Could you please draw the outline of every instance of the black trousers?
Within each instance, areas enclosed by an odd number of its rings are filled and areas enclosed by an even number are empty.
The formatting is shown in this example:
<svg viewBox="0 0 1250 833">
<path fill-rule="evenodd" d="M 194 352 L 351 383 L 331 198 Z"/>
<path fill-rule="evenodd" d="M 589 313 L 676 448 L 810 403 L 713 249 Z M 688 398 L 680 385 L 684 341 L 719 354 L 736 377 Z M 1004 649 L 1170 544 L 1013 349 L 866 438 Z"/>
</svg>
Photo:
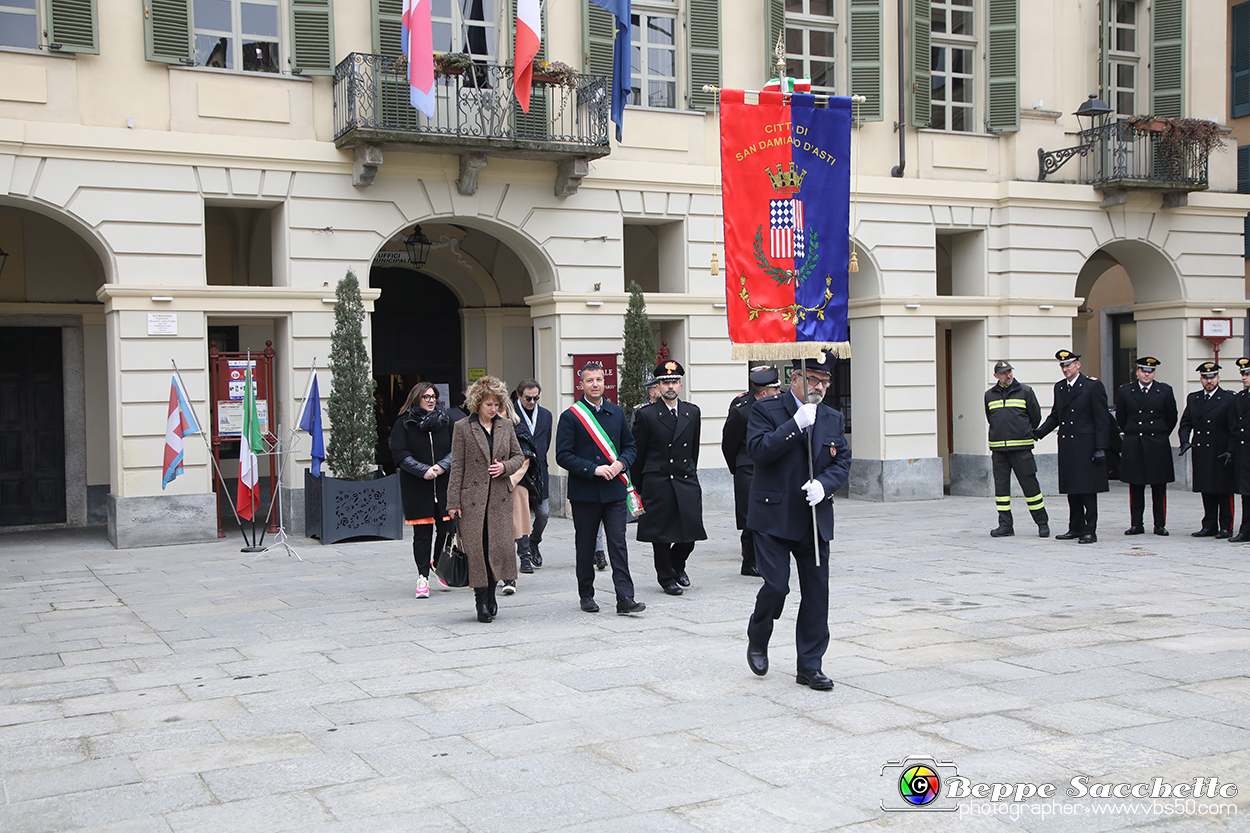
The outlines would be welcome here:
<svg viewBox="0 0 1250 833">
<path fill-rule="evenodd" d="M 1250 495 L 1241 495 L 1242 521 L 1239 529 L 1239 533 L 1250 533 Z"/>
<path fill-rule="evenodd" d="M 798 570 L 801 598 L 796 624 L 797 671 L 821 670 L 822 659 L 829 642 L 828 611 L 829 587 L 829 546 L 827 541 L 819 541 L 820 564 L 816 563 L 816 548 L 812 534 L 799 541 L 781 538 L 757 531 L 754 536 L 756 564 L 763 580 L 748 627 L 748 638 L 753 645 L 768 646 L 775 622 L 781 616 L 790 586 L 790 559 L 792 555 Z"/>
<path fill-rule="evenodd" d="M 742 558 L 742 567 L 747 569 L 756 566 L 756 555 L 754 541 L 754 533 L 748 529 L 743 529 L 740 535 Z"/>
<path fill-rule="evenodd" d="M 420 575 L 428 579 L 432 562 L 442 550 L 446 541 L 453 529 L 453 521 L 449 520 L 436 519 L 434 524 L 417 524 L 412 526 L 413 532 L 413 549 L 414 559 Z M 431 553 L 431 541 L 434 542 L 433 557 Z"/>
<path fill-rule="evenodd" d="M 1166 482 L 1157 484 L 1151 484 L 1153 525 L 1157 528 L 1166 527 Z M 1131 525 L 1136 526 L 1143 526 L 1143 522 L 1145 503 L 1145 484 L 1129 484 Z"/>
<path fill-rule="evenodd" d="M 662 587 L 677 580 L 678 576 L 685 571 L 687 560 L 695 546 L 695 542 L 669 543 L 652 542 L 657 579 Z"/>
<path fill-rule="evenodd" d="M 1234 518 L 1232 494 L 1207 493 L 1203 491 L 1202 496 L 1204 511 L 1204 516 L 1202 522 L 1202 529 L 1209 530 L 1231 531 Z"/>
<path fill-rule="evenodd" d="M 594 597 L 594 583 L 595 573 L 594 562 L 595 540 L 601 523 L 603 527 L 608 557 L 612 569 L 613 583 L 618 600 L 634 597 L 634 585 L 629 571 L 625 532 L 628 513 L 626 503 L 622 500 L 609 503 L 570 501 L 575 529 L 576 573 L 580 599 L 590 599 Z"/>
<path fill-rule="evenodd" d="M 1031 448 L 1012 450 L 993 450 L 991 454 L 997 510 L 1010 518 L 1011 510 L 1011 474 L 1014 473 L 1024 495 L 1026 504 L 1035 523 L 1039 524 L 1048 523 L 1048 514 L 1045 508 L 1042 492 L 1037 476 L 1037 467 Z"/>
<path fill-rule="evenodd" d="M 1097 498 L 1097 493 L 1086 493 L 1082 494 L 1067 494 L 1069 509 L 1069 519 L 1068 532 L 1075 535 L 1096 534 L 1096 529 L 1098 517 Z"/>
</svg>

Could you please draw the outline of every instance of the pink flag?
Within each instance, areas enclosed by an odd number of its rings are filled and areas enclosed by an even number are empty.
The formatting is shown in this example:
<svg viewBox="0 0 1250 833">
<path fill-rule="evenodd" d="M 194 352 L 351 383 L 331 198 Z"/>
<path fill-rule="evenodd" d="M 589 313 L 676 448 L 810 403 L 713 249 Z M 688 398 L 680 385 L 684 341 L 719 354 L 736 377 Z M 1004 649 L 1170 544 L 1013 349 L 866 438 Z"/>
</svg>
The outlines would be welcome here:
<svg viewBox="0 0 1250 833">
<path fill-rule="evenodd" d="M 539 50 L 541 41 L 541 17 L 539 0 L 517 0 L 517 14 L 516 37 L 514 53 L 514 89 L 517 100 L 524 112 L 529 113 L 532 84 L 532 63 Z"/>
<path fill-rule="evenodd" d="M 410 86 L 410 104 L 429 118 L 434 118 L 436 98 L 434 80 L 431 12 L 431 0 L 404 0 L 402 20 L 402 45 L 404 53 L 408 60 L 408 78 Z"/>
</svg>

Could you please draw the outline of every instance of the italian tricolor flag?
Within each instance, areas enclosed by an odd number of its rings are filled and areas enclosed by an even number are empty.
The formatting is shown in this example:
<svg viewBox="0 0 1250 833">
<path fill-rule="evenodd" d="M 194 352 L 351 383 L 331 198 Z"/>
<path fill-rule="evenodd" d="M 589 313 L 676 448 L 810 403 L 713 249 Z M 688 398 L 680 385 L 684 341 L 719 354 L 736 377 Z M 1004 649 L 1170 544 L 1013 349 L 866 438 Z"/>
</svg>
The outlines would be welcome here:
<svg viewBox="0 0 1250 833">
<path fill-rule="evenodd" d="M 256 489 L 258 480 L 258 461 L 257 454 L 263 452 L 263 445 L 255 396 L 255 392 L 251 366 L 246 370 L 245 385 L 245 400 L 240 441 L 237 514 L 244 519 L 252 519 L 255 511 L 259 506 L 259 496 Z"/>
</svg>

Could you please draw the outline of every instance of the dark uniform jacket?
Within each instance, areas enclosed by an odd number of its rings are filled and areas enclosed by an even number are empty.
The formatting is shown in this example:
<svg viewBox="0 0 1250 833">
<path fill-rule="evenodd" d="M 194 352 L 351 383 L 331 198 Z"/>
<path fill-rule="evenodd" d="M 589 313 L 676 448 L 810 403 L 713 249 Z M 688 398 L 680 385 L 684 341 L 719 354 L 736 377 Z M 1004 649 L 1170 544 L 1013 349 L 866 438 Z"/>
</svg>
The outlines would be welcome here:
<svg viewBox="0 0 1250 833">
<path fill-rule="evenodd" d="M 1093 454 L 1098 450 L 1107 451 L 1110 439 L 1110 420 L 1105 389 L 1099 380 L 1078 373 L 1071 387 L 1066 379 L 1059 380 L 1054 386 L 1054 402 L 1051 413 L 1038 429 L 1039 438 L 1058 428 L 1058 482 L 1060 494 L 1087 494 L 1109 491 L 1106 461 L 1092 462 Z"/>
<path fill-rule="evenodd" d="M 1232 397 L 1232 402 L 1227 411 L 1227 421 L 1230 438 L 1230 447 L 1234 452 L 1234 492 L 1244 495 L 1250 495 L 1250 389 L 1243 388 Z"/>
<path fill-rule="evenodd" d="M 1132 484 L 1157 484 L 1171 482 L 1175 479 L 1172 450 L 1169 438 L 1178 421 L 1176 401 L 1172 388 L 1167 384 L 1155 381 L 1145 393 L 1138 382 L 1134 381 L 1119 387 L 1116 397 L 1116 420 L 1124 435 L 1119 468 L 1119 480 Z"/>
<path fill-rule="evenodd" d="M 733 477 L 736 523 L 737 529 L 745 529 L 750 486 L 754 468 L 754 464 L 746 451 L 746 433 L 751 407 L 756 402 L 750 391 L 737 396 L 731 401 L 726 419 L 723 425 L 721 446 L 723 455 L 729 470 Z"/>
<path fill-rule="evenodd" d="M 1234 491 L 1235 470 L 1232 464 L 1226 465 L 1219 455 L 1233 450 L 1230 441 L 1228 411 L 1233 404 L 1234 394 L 1218 386 L 1208 399 L 1205 389 L 1189 393 L 1185 409 L 1179 421 L 1179 439 L 1182 445 L 1192 443 L 1190 454 L 1193 472 L 1192 491 L 1217 494 L 1229 494 Z"/>
<path fill-rule="evenodd" d="M 645 512 L 638 520 L 637 540 L 646 542 L 681 543 L 707 539 L 702 517 L 702 495 L 697 473 L 701 423 L 700 408 L 678 399 L 676 419 L 663 399 L 634 411 L 634 434 L 637 452 L 631 471 L 633 482 L 641 496 Z"/>
<path fill-rule="evenodd" d="M 569 409 L 560 414 L 556 435 L 556 460 L 558 465 L 568 471 L 567 498 L 572 501 L 609 503 L 626 499 L 626 486 L 618 476 L 609 481 L 594 475 L 595 468 L 610 462 L 601 451 L 577 416 Z M 622 409 L 604 398 L 599 412 L 594 415 L 594 407 L 586 404 L 614 445 L 618 455 L 628 471 L 635 459 L 636 445 Z"/>
<path fill-rule="evenodd" d="M 751 530 L 799 542 L 812 532 L 812 513 L 801 485 L 809 479 L 809 459 L 814 467 L 815 478 L 824 485 L 825 499 L 815 508 L 818 530 L 821 540 L 832 540 L 834 529 L 832 495 L 846 481 L 851 465 L 851 453 L 844 434 L 844 418 L 840 412 L 822 403 L 818 406 L 816 420 L 810 428 L 813 452 L 809 458 L 807 439 L 793 418 L 799 405 L 789 389 L 780 394 L 760 399 L 752 405 L 747 433 L 748 453 L 755 464 L 748 511 L 748 526 Z"/>
<path fill-rule="evenodd" d="M 1005 387 L 999 384 L 993 385 L 985 394 L 985 412 L 989 427 L 989 445 L 992 451 L 1010 451 L 1033 448 L 1032 432 L 1041 422 L 1040 407 L 1032 388 L 1013 378 L 1012 383 Z"/>
</svg>

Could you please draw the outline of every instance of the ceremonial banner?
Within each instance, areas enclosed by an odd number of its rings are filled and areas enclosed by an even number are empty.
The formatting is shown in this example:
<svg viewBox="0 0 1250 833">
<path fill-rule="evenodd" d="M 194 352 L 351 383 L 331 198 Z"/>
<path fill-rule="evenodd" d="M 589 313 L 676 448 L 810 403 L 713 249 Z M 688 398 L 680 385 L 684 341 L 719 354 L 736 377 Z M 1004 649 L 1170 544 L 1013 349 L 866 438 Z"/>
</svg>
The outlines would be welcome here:
<svg viewBox="0 0 1250 833">
<path fill-rule="evenodd" d="M 843 359 L 850 356 L 847 321 L 849 239 L 851 99 L 844 97 L 819 97 L 799 93 L 788 97 L 776 92 L 760 92 L 758 104 L 747 104 L 743 90 L 723 90 L 721 100 L 721 139 L 728 327 L 735 359 L 762 360 L 818 357 L 824 349 Z"/>
</svg>

